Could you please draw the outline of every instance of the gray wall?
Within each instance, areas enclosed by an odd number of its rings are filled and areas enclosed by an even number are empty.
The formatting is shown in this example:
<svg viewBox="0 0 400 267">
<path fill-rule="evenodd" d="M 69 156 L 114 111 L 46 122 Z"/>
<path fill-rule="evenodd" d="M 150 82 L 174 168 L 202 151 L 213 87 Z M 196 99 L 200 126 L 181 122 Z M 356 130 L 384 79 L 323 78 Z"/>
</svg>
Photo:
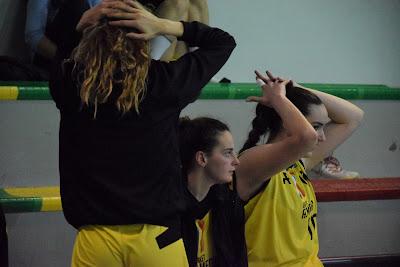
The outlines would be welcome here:
<svg viewBox="0 0 400 267">
<path fill-rule="evenodd" d="M 287 76 L 302 82 L 343 83 L 365 83 L 395 85 L 399 86 L 400 54 L 400 21 L 399 17 L 400 1 L 396 0 L 255 0 L 249 1 L 237 0 L 209 0 L 211 24 L 219 26 L 234 34 L 237 41 L 238 46 L 230 60 L 221 71 L 221 75 L 226 75 L 236 81 L 254 81 L 252 70 L 256 68 L 262 70 L 268 68 L 282 75 Z"/>
<path fill-rule="evenodd" d="M 302 82 L 345 83 L 367 83 L 384 84 L 400 87 L 400 1 L 358 0 L 299 0 L 255 0 L 249 1 L 220 0 L 209 1 L 211 24 L 224 28 L 235 36 L 238 46 L 229 61 L 216 77 L 226 76 L 236 82 L 253 82 L 253 70 L 268 68 L 283 76 L 287 76 Z M 35 186 L 58 185 L 58 112 L 51 101 L 19 101 L 15 102 L 0 102 L 0 186 Z M 333 256 L 387 253 L 400 253 L 400 200 L 319 203 L 319 227 L 321 256 Z M 365 121 L 358 131 L 342 146 L 335 153 L 347 168 L 359 171 L 362 176 L 372 177 L 399 176 L 400 150 L 390 151 L 389 147 L 394 141 L 400 146 L 400 101 L 353 101 L 365 110 Z M 36 213 L 32 214 L 7 214 L 11 266 L 68 266 L 75 231 L 65 222 L 61 213 Z M 190 116 L 209 115 L 222 119 L 231 125 L 237 148 L 241 146 L 246 136 L 254 109 L 253 105 L 238 101 L 214 101 L 198 101 L 186 109 L 183 113 Z M 13 53 L 19 49 L 11 44 L 12 38 L 4 38 L 3 34 L 11 27 L 5 22 L 15 20 L 14 15 L 21 12 L 24 1 L 0 1 L 0 26 L 2 38 L 0 52 L 5 51 L 3 47 L 12 47 Z M 18 16 L 18 22 L 22 25 L 23 16 Z M 3 7 L 13 7 L 5 13 Z"/>
</svg>

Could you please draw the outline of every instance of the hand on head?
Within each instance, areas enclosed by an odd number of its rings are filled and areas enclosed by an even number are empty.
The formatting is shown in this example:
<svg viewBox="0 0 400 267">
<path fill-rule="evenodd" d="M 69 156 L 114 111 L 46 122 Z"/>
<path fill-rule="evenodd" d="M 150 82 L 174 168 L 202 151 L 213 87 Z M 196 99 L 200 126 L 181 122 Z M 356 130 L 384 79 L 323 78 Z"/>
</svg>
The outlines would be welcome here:
<svg viewBox="0 0 400 267">
<path fill-rule="evenodd" d="M 126 35 L 133 39 L 149 40 L 153 38 L 161 32 L 163 24 L 162 25 L 161 19 L 154 15 L 150 12 L 145 9 L 141 4 L 136 1 L 130 0 L 125 0 L 119 3 L 121 4 L 116 7 L 118 11 L 107 14 L 107 17 L 114 20 L 109 22 L 110 25 L 124 27 L 133 28 L 139 31 L 138 33 L 131 32 Z"/>
<path fill-rule="evenodd" d="M 77 31 L 82 31 L 88 27 L 99 23 L 101 19 L 106 18 L 113 19 L 109 23 L 110 25 L 135 29 L 139 31 L 139 33 L 130 32 L 126 35 L 131 38 L 146 40 L 150 39 L 157 35 L 161 30 L 162 26 L 160 19 L 144 8 L 139 2 L 131 0 L 126 0 L 122 1 L 116 0 L 103 0 L 102 2 L 85 12 L 81 18 L 76 28 Z"/>
<path fill-rule="evenodd" d="M 90 26 L 92 26 L 96 24 L 103 18 L 107 16 L 107 15 L 116 11 L 115 6 L 123 2 L 116 0 L 103 0 L 102 2 L 93 7 L 86 11 L 85 11 L 77 25 L 76 28 L 77 31 L 81 32 L 86 28 Z"/>
<path fill-rule="evenodd" d="M 286 93 L 286 85 L 293 82 L 290 80 L 285 80 L 279 77 L 273 76 L 268 70 L 266 73 L 267 76 L 260 74 L 257 70 L 255 71 L 256 77 L 256 81 L 260 86 L 262 90 L 262 97 L 255 96 L 251 96 L 246 99 L 247 102 L 256 102 L 262 104 L 266 106 L 272 106 L 275 98 L 280 97 L 285 97 Z"/>
</svg>

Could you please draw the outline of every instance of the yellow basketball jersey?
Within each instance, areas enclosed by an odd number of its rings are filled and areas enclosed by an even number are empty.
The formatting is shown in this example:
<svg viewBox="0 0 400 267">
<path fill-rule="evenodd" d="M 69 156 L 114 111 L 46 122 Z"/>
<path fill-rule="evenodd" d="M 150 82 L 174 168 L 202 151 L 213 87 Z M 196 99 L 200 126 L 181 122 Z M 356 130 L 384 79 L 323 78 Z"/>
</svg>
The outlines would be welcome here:
<svg viewBox="0 0 400 267">
<path fill-rule="evenodd" d="M 249 267 L 266 267 L 281 266 L 300 267 L 323 266 L 318 257 L 318 251 L 319 247 L 318 243 L 317 222 L 316 218 L 317 214 L 317 204 L 315 194 L 311 183 L 308 179 L 302 162 L 298 161 L 287 169 L 271 177 L 266 187 L 259 193 L 249 200 L 245 207 L 245 214 L 246 220 L 245 231 L 248 254 Z"/>
<path fill-rule="evenodd" d="M 197 266 L 200 267 L 207 267 L 212 266 L 212 239 L 211 234 L 210 215 L 210 211 L 201 219 L 196 220 L 196 225 L 198 232 L 198 245 L 197 262 Z"/>
</svg>

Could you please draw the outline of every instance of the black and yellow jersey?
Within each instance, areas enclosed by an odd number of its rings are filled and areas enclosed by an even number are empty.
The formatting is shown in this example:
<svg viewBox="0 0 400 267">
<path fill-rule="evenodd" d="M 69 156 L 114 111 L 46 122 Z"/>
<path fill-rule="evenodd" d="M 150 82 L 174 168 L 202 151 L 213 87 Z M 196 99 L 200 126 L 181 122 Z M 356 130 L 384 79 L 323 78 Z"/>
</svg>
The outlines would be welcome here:
<svg viewBox="0 0 400 267">
<path fill-rule="evenodd" d="M 233 191 L 226 185 L 214 185 L 210 190 L 205 199 L 198 201 L 188 192 L 188 200 L 190 208 L 184 216 L 183 225 L 183 238 L 190 267 L 247 267 L 247 259 L 244 234 L 244 210 L 243 203 L 234 191 Z"/>
<path fill-rule="evenodd" d="M 312 185 L 307 176 L 302 162 L 298 161 L 283 171 L 271 177 L 260 191 L 253 197 L 248 202 L 245 206 L 245 232 L 249 264 L 250 267 L 281 266 L 296 267 L 319 266 L 323 266 L 318 257 L 318 251 L 319 247 L 318 243 L 317 222 L 317 204 L 315 194 Z"/>
<path fill-rule="evenodd" d="M 210 212 L 208 212 L 203 218 L 195 220 L 198 236 L 198 243 L 197 262 L 197 266 L 199 267 L 212 266 L 211 261 L 212 263 L 212 240 L 210 222 Z"/>
</svg>

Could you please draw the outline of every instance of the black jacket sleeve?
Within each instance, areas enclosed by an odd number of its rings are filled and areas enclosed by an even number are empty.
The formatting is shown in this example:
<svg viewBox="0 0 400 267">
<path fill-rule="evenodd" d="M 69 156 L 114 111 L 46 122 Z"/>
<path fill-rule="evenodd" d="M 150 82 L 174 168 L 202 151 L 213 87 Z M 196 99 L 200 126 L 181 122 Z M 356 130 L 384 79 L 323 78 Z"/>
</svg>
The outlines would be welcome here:
<svg viewBox="0 0 400 267">
<path fill-rule="evenodd" d="M 164 95 L 168 94 L 176 100 L 182 109 L 191 102 L 195 101 L 202 89 L 209 81 L 222 67 L 228 59 L 236 45 L 234 38 L 226 32 L 217 28 L 213 28 L 199 22 L 183 22 L 184 30 L 183 36 L 178 39 L 184 41 L 190 46 L 199 48 L 193 52 L 189 52 L 174 62 L 167 63 L 153 60 L 149 75 L 149 84 L 153 83 L 154 94 Z"/>
</svg>

